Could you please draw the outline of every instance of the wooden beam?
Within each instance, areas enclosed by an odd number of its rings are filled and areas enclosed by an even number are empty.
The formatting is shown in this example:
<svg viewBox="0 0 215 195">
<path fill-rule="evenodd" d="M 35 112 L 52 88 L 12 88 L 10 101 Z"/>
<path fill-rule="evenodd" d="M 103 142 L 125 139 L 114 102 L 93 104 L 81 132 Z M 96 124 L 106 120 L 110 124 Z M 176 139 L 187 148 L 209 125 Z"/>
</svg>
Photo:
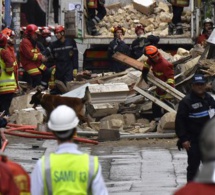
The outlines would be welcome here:
<svg viewBox="0 0 215 195">
<path fill-rule="evenodd" d="M 166 111 L 171 112 L 176 112 L 175 110 L 163 102 L 157 98 L 153 96 L 147 92 L 143 90 L 137 86 L 134 86 L 134 90 L 141 94 L 142 95 L 156 104 L 160 106 L 166 110 Z"/>
<path fill-rule="evenodd" d="M 125 63 L 125 64 L 134 68 L 138 70 L 142 71 L 143 67 L 143 63 L 136 60 L 126 55 L 119 52 L 117 52 L 111 57 L 114 59 L 121 62 Z"/>
<path fill-rule="evenodd" d="M 148 76 L 148 80 L 155 85 L 160 88 L 164 90 L 168 93 L 172 95 L 174 97 L 179 100 L 181 100 L 185 95 L 176 89 L 172 87 L 166 83 L 161 80 L 157 78 L 151 73 L 149 71 Z M 119 52 L 116 52 L 112 57 L 116 60 L 125 63 L 127 65 L 132 67 L 138 70 L 141 70 L 142 72 L 143 65 L 144 64 L 134 59 Z"/>
</svg>

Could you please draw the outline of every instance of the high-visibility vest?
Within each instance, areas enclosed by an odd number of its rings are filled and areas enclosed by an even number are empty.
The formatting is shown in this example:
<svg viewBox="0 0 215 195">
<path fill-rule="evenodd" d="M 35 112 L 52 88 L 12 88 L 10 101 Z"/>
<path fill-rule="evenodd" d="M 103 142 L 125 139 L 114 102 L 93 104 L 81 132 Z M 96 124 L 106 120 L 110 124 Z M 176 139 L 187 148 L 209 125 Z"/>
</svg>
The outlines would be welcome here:
<svg viewBox="0 0 215 195">
<path fill-rule="evenodd" d="M 98 4 L 97 5 L 97 0 L 88 0 L 88 5 L 87 3 L 88 7 L 89 8 L 97 8 Z"/>
<path fill-rule="evenodd" d="M 11 75 L 7 74 L 6 70 L 6 66 L 4 61 L 0 58 L 0 67 L 1 71 L 0 80 L 0 94 L 13 93 L 14 93 L 17 87 L 16 81 L 15 78 L 14 71 Z M 0 50 L 0 54 L 2 50 L 2 49 L 1 47 Z"/>
<path fill-rule="evenodd" d="M 189 0 L 170 0 L 170 3 L 175 6 L 185 7 L 189 6 Z"/>
<path fill-rule="evenodd" d="M 98 161 L 98 157 L 94 157 L 87 154 L 76 154 L 65 153 L 61 154 L 52 154 L 42 157 L 42 167 L 44 186 L 44 195 L 56 195 L 61 194 L 68 195 L 72 194 L 73 195 L 84 195 L 91 194 L 91 186 L 92 182 L 98 171 L 99 162 Z"/>
</svg>

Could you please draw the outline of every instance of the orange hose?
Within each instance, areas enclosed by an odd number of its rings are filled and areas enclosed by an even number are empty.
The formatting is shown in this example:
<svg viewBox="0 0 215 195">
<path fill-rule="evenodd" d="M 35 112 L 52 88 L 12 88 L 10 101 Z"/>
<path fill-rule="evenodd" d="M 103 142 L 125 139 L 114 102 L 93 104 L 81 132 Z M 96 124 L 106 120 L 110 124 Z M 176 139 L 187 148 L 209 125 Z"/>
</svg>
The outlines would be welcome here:
<svg viewBox="0 0 215 195">
<path fill-rule="evenodd" d="M 21 125 L 13 124 L 9 124 L 8 123 L 7 128 L 4 132 L 6 134 L 16 136 L 28 138 L 32 138 L 49 139 L 56 139 L 52 132 L 40 132 L 35 130 L 36 128 L 36 126 L 28 125 Z M 98 143 L 98 142 L 93 140 L 82 138 L 76 137 L 72 138 L 76 141 L 80 142 L 93 144 L 97 145 Z M 20 131 L 25 133 L 17 133 L 13 131 Z M 33 134 L 35 135 L 30 135 Z"/>
<path fill-rule="evenodd" d="M 3 143 L 0 151 L 3 152 L 4 152 L 5 149 L 8 143 L 8 142 L 7 138 Z"/>
</svg>

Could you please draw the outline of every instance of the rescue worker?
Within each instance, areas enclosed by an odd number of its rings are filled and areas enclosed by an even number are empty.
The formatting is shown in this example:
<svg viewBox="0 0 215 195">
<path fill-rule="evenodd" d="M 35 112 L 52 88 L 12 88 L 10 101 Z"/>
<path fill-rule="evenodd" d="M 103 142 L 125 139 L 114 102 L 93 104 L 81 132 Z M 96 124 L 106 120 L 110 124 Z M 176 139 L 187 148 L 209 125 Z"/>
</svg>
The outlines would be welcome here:
<svg viewBox="0 0 215 195">
<path fill-rule="evenodd" d="M 20 195 L 20 193 L 19 189 L 16 184 L 13 178 L 13 176 L 10 170 L 5 163 L 1 162 L 0 163 L 0 177 L 1 175 L 0 182 L 0 194 L 5 195 Z"/>
<path fill-rule="evenodd" d="M 172 5 L 173 12 L 173 16 L 172 21 L 173 22 L 169 23 L 169 35 L 173 35 L 174 34 L 178 35 L 183 34 L 183 31 L 181 17 L 183 12 L 183 8 L 189 6 L 189 0 L 169 0 Z"/>
<path fill-rule="evenodd" d="M 187 179 L 187 183 L 193 180 L 199 168 L 200 163 L 202 159 L 201 156 L 199 146 L 199 138 L 204 126 L 214 115 L 215 101 L 211 95 L 206 92 L 206 82 L 204 77 L 200 74 L 195 74 L 192 81 L 191 92 L 187 95 L 179 102 L 179 106 L 177 112 L 175 123 L 175 127 L 176 133 L 179 139 L 177 144 L 179 149 L 182 148 L 186 150 L 188 156 Z"/>
<path fill-rule="evenodd" d="M 145 53 L 148 58 L 146 62 L 144 64 L 142 72 L 142 77 L 147 83 L 147 76 L 150 69 L 152 69 L 154 76 L 161 80 L 165 82 L 169 85 L 173 87 L 174 87 L 174 75 L 173 64 L 169 62 L 161 56 L 161 55 L 158 50 L 158 48 L 152 45 L 150 45 L 145 47 Z M 154 120 L 158 123 L 161 117 L 164 113 L 161 108 L 161 107 L 154 103 L 152 104 L 152 108 Z M 159 88 L 156 88 L 156 96 L 163 101 L 168 104 L 170 104 L 165 100 L 171 99 L 171 97 L 163 90 Z"/>
<path fill-rule="evenodd" d="M 9 54 L 10 52 L 10 56 L 13 60 L 14 62 L 13 66 L 14 64 L 14 72 L 16 80 L 17 83 L 18 81 L 18 77 L 17 73 L 18 69 L 18 65 L 16 57 L 15 48 L 14 49 L 15 39 L 15 32 L 12 30 L 8 28 L 4 28 L 6 29 L 2 30 L 2 34 L 4 34 L 7 38 L 7 47 L 4 49 L 8 50 Z"/>
<path fill-rule="evenodd" d="M 0 112 L 1 112 L 5 111 L 5 115 L 9 115 L 9 108 L 11 104 L 11 102 L 14 96 L 15 90 L 16 92 L 17 86 L 16 81 L 14 73 L 14 64 L 15 62 L 6 48 L 7 44 L 7 38 L 4 34 L 0 33 Z"/>
<path fill-rule="evenodd" d="M 72 142 L 72 139 L 77 130 L 76 128 L 79 122 L 79 120 L 74 110 L 69 107 L 65 105 L 61 105 L 56 108 L 51 114 L 48 123 L 48 127 L 54 134 L 57 139 L 59 145 L 56 152 L 49 155 L 44 156 L 37 162 L 35 167 L 31 175 L 31 191 L 32 195 L 55 194 L 83 194 L 102 195 L 106 195 L 108 194 L 102 175 L 101 167 L 98 160 L 98 157 L 94 157 L 79 151 L 77 145 Z"/>
<path fill-rule="evenodd" d="M 53 56 L 50 56 L 47 62 L 43 63 L 47 66 L 46 67 L 50 68 L 51 75 L 50 79 L 48 83 L 49 89 L 54 90 L 55 86 L 55 76 L 56 68 Z M 51 36 L 51 32 L 48 28 L 44 28 L 42 31 L 41 36 L 41 40 L 42 48 L 43 48 L 41 53 L 44 54 L 46 54 L 46 50 L 50 45 L 52 40 Z"/>
<path fill-rule="evenodd" d="M 145 48 L 146 40 L 147 40 L 146 37 L 143 37 L 145 33 L 143 25 L 140 24 L 135 27 L 135 32 L 137 36 L 137 37 L 132 43 L 130 47 L 131 53 L 131 57 L 135 59 L 136 59 L 140 58 L 143 54 L 144 46 Z"/>
<path fill-rule="evenodd" d="M 207 18 L 203 21 L 203 31 L 201 35 L 199 35 L 199 37 L 197 39 L 197 43 L 200 44 L 205 47 L 207 43 L 207 40 L 211 34 L 213 30 L 213 23 L 211 19 Z"/>
<path fill-rule="evenodd" d="M 30 176 L 28 174 L 21 165 L 12 161 L 7 158 L 7 154 L 6 156 L 3 152 L 0 152 L 0 162 L 6 163 L 5 164 L 10 170 L 13 176 L 13 178 L 16 184 L 20 191 L 20 195 L 24 194 L 25 195 L 30 195 Z"/>
<path fill-rule="evenodd" d="M 34 88 L 38 86 L 42 89 L 46 89 L 48 86 L 48 82 L 50 75 L 50 73 L 48 69 L 43 62 L 47 62 L 47 58 L 43 55 L 41 53 L 37 45 L 37 42 L 39 30 L 37 26 L 33 24 L 29 24 L 26 28 L 25 32 L 26 36 L 22 40 L 20 44 L 20 62 L 27 73 L 31 76 L 32 82 L 32 87 Z"/>
<path fill-rule="evenodd" d="M 56 80 L 60 80 L 61 81 L 66 85 L 66 83 L 72 81 L 77 74 L 78 70 L 78 51 L 76 43 L 74 39 L 66 38 L 65 35 L 65 30 L 63 26 L 59 25 L 57 27 L 56 25 L 54 32 L 57 39 L 56 41 L 52 42 L 48 48 L 47 47 L 46 54 L 48 56 L 53 56 L 55 61 L 56 69 L 55 76 Z M 56 91 L 58 90 L 57 88 Z M 59 93 L 61 92 L 56 92 Z"/>
<path fill-rule="evenodd" d="M 157 46 L 158 42 L 159 42 L 160 38 L 159 36 L 149 35 L 146 37 L 144 37 L 145 32 L 142 24 L 140 24 L 135 27 L 135 32 L 137 36 L 137 37 L 132 43 L 130 47 L 131 53 L 131 57 L 135 59 L 139 59 L 144 53 L 144 49 L 146 47 L 144 46 L 151 45 Z"/>
<path fill-rule="evenodd" d="M 112 59 L 113 54 L 116 54 L 114 53 L 119 52 L 129 56 L 130 55 L 130 51 L 129 47 L 124 41 L 125 30 L 122 26 L 118 25 L 118 26 L 112 28 L 111 31 L 114 35 L 114 40 L 110 42 L 108 49 L 108 57 L 111 62 L 112 62 L 112 66 L 111 68 L 113 72 L 120 72 L 126 70 L 127 66 L 123 64 Z"/>
<path fill-rule="evenodd" d="M 101 34 L 97 31 L 96 26 L 105 16 L 106 14 L 106 10 L 104 4 L 105 6 L 105 0 L 87 0 L 88 18 L 86 21 L 86 25 L 87 31 L 89 35 L 96 36 L 100 35 Z"/>
<path fill-rule="evenodd" d="M 215 138 L 215 119 L 212 119 L 205 127 L 202 132 L 200 138 L 200 150 L 203 162 L 203 165 L 201 169 L 198 173 L 193 182 L 188 183 L 187 185 L 177 191 L 174 195 L 189 195 L 193 194 L 198 195 L 214 195 L 215 189 L 215 180 L 214 176 L 215 170 L 215 141 L 214 136 Z"/>
</svg>

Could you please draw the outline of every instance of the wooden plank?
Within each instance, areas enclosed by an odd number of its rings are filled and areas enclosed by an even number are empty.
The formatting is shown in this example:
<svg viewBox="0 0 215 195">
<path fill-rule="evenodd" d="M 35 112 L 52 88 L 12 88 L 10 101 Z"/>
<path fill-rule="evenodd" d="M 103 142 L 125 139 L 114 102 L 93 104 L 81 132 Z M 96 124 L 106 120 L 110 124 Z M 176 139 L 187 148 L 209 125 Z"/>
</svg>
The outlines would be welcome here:
<svg viewBox="0 0 215 195">
<path fill-rule="evenodd" d="M 156 104 L 160 106 L 166 110 L 166 111 L 171 112 L 176 112 L 175 110 L 163 102 L 157 98 L 153 96 L 147 92 L 143 90 L 137 86 L 134 86 L 134 90 L 141 94 L 142 95 Z"/>
<path fill-rule="evenodd" d="M 138 70 L 142 71 L 143 67 L 143 63 L 136 60 L 126 55 L 119 52 L 117 52 L 111 57 L 114 59 L 121 62 L 125 63 L 125 64 L 130 66 Z"/>
<path fill-rule="evenodd" d="M 185 95 L 176 89 L 172 87 L 166 83 L 159 79 L 155 77 L 154 76 L 153 74 L 149 72 L 148 75 L 148 80 L 155 85 L 160 88 L 164 90 L 168 93 L 170 94 L 179 100 L 181 100 Z M 119 52 L 118 52 L 114 54 L 113 57 L 116 60 L 122 62 L 138 70 L 142 70 L 143 65 L 144 64 L 140 62 Z"/>
<path fill-rule="evenodd" d="M 172 87 L 166 83 L 161 80 L 157 78 L 151 73 L 149 71 L 148 76 L 148 80 L 155 85 L 160 88 L 166 91 L 166 92 L 170 94 L 179 100 L 181 100 L 185 95 L 176 89 Z"/>
</svg>

